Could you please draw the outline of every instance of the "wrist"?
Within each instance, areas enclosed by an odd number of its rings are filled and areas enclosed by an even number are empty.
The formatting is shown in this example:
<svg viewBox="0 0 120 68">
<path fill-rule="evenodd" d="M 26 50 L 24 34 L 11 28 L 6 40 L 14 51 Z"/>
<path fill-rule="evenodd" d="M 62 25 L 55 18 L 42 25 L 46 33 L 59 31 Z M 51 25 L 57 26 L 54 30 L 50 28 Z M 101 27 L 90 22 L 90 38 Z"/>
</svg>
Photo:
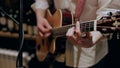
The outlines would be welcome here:
<svg viewBox="0 0 120 68">
<path fill-rule="evenodd" d="M 45 16 L 46 10 L 38 9 L 37 8 L 35 12 L 37 17 L 40 18 L 44 18 Z"/>
</svg>

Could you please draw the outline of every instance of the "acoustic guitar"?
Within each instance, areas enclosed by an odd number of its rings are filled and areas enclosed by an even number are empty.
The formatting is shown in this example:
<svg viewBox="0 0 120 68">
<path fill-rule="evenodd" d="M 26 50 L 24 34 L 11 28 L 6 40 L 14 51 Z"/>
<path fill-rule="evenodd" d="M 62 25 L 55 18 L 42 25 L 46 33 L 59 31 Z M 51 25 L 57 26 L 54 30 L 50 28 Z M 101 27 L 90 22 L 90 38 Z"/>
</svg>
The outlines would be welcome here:
<svg viewBox="0 0 120 68">
<path fill-rule="evenodd" d="M 49 23 L 53 28 L 51 31 L 51 35 L 47 38 L 45 39 L 40 38 L 39 35 L 36 37 L 36 54 L 39 61 L 44 61 L 45 57 L 46 58 L 48 53 L 50 53 L 54 54 L 56 49 L 56 39 L 60 37 L 65 37 L 67 30 L 72 27 L 75 26 L 74 22 L 75 22 L 73 14 L 70 14 L 72 13 L 66 10 L 63 10 L 59 9 L 57 10 L 53 13 L 51 13 L 48 9 L 45 16 Z M 102 17 L 100 20 L 92 20 L 88 21 L 80 22 L 81 30 L 83 32 L 96 31 L 100 31 L 102 33 L 112 33 L 116 31 L 120 32 L 120 14 L 116 12 L 115 14 L 107 16 Z"/>
</svg>

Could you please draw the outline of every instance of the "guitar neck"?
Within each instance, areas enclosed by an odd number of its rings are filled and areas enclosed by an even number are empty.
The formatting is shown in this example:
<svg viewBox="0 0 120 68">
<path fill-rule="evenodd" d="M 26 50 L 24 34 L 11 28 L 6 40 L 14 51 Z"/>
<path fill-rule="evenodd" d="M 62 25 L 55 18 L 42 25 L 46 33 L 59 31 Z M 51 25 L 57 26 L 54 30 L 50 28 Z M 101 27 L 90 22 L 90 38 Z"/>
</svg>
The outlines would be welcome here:
<svg viewBox="0 0 120 68">
<path fill-rule="evenodd" d="M 113 19 L 107 19 L 95 20 L 83 22 L 80 22 L 80 26 L 81 32 L 87 32 L 96 30 L 101 32 L 102 33 L 114 33 L 112 32 L 116 31 L 120 32 L 120 21 L 119 23 L 120 19 L 120 18 L 116 18 L 115 20 Z M 74 24 L 70 24 L 72 25 L 66 25 L 61 27 L 55 28 L 54 27 L 51 31 L 52 33 L 52 37 L 60 37 L 65 36 L 68 29 L 76 25 Z"/>
<path fill-rule="evenodd" d="M 58 37 L 65 36 L 68 29 L 75 26 L 75 24 L 70 24 L 72 25 L 61 26 L 63 27 L 54 28 L 51 30 L 53 38 L 54 37 Z M 82 32 L 87 32 L 95 30 L 94 29 L 94 21 L 88 21 L 86 22 L 81 22 L 80 24 L 80 28 Z"/>
</svg>

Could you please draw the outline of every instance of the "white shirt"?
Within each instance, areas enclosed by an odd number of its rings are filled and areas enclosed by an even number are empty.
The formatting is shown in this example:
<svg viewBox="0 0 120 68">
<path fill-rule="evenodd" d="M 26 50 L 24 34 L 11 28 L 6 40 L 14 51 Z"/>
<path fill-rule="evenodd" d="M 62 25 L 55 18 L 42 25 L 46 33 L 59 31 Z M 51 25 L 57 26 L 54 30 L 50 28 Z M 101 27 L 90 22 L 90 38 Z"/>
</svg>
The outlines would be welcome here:
<svg viewBox="0 0 120 68">
<path fill-rule="evenodd" d="M 98 62 L 108 53 L 107 38 L 100 40 L 97 44 L 90 48 L 83 48 L 74 46 L 68 41 L 67 40 L 66 47 L 66 51 L 65 55 L 63 55 L 59 56 L 62 57 L 66 56 L 65 57 L 67 67 L 68 66 L 82 68 L 87 68 L 97 63 Z M 106 15 L 107 13 L 111 11 L 111 12 L 115 12 L 119 10 L 120 10 L 120 0 L 86 0 L 84 8 L 80 18 L 81 21 L 86 21 L 93 20 L 101 18 L 101 17 Z M 68 9 L 73 13 L 75 13 L 75 6 L 76 6 L 74 2 L 72 1 L 74 0 L 54 0 L 56 8 L 58 9 L 59 8 L 63 9 L 67 8 Z M 93 41 L 95 40 L 97 36 L 98 36 L 96 32 L 91 33 L 95 36 L 93 36 Z M 64 60 L 63 58 L 61 59 L 59 59 L 59 57 L 57 58 L 55 59 L 61 62 L 65 61 Z M 41 0 L 36 0 L 36 2 L 39 1 L 43 1 Z M 43 0 L 46 1 L 48 0 Z"/>
</svg>

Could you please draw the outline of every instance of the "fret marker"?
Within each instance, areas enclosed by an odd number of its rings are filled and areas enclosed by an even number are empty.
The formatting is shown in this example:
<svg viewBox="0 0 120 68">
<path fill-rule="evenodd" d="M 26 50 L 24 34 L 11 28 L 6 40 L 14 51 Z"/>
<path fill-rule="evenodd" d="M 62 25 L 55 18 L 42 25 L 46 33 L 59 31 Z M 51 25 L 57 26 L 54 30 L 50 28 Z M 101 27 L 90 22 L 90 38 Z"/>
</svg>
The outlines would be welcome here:
<svg viewBox="0 0 120 68">
<path fill-rule="evenodd" d="M 98 30 L 97 29 L 97 20 L 94 20 L 94 31 Z"/>
</svg>

